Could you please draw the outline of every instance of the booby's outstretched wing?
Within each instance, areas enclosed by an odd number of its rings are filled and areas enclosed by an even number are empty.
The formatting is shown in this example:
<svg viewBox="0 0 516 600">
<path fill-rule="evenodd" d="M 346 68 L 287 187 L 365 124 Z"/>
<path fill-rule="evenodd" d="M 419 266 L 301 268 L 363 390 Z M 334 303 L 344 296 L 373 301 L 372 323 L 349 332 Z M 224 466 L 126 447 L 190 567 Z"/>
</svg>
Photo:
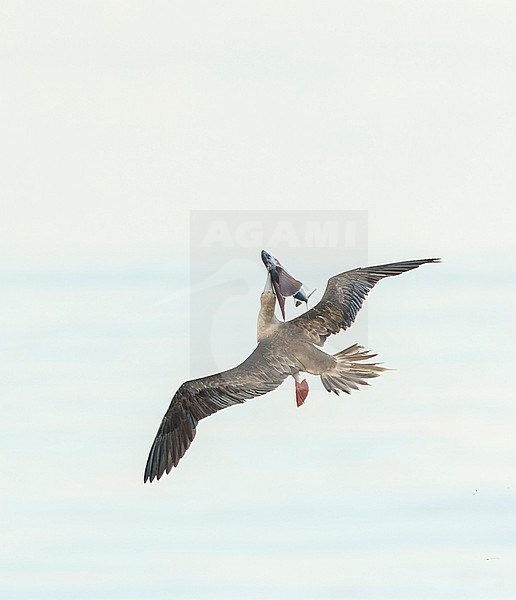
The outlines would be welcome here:
<svg viewBox="0 0 516 600">
<path fill-rule="evenodd" d="M 377 282 L 386 277 L 395 276 L 416 268 L 423 264 L 441 262 L 438 258 L 406 261 L 355 269 L 337 275 L 330 278 L 323 296 L 319 303 L 305 313 L 287 322 L 287 326 L 304 330 L 304 339 L 321 346 L 330 335 L 335 334 L 351 326 L 367 295 Z"/>
<path fill-rule="evenodd" d="M 249 399 L 268 393 L 278 387 L 286 377 L 299 370 L 301 366 L 295 359 L 284 356 L 285 352 L 278 352 L 274 338 L 260 343 L 247 359 L 235 368 L 210 376 L 183 383 L 175 394 L 158 430 L 150 451 L 145 470 L 144 481 L 158 479 L 177 465 L 189 447 L 195 435 L 198 421 L 224 408 L 244 402 Z"/>
</svg>

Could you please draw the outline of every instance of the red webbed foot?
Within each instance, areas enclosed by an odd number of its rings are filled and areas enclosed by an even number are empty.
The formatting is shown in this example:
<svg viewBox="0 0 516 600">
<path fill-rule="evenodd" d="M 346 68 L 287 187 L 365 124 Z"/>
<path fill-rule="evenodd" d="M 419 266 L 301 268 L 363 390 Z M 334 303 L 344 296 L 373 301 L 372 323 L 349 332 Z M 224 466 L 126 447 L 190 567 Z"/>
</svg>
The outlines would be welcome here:
<svg viewBox="0 0 516 600">
<path fill-rule="evenodd" d="M 295 384 L 296 388 L 296 401 L 297 407 L 300 407 L 304 402 L 308 395 L 309 387 L 306 379 L 301 380 L 300 382 L 296 381 Z"/>
</svg>

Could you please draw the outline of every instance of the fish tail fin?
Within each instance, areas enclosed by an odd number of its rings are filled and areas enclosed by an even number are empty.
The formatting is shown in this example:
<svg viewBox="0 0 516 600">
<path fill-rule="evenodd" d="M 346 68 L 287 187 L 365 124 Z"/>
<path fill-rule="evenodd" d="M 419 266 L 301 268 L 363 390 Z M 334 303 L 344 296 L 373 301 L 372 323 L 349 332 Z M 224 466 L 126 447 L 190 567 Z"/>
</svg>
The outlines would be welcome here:
<svg viewBox="0 0 516 600">
<path fill-rule="evenodd" d="M 305 302 L 308 309 L 308 301 L 313 294 L 316 290 L 317 289 L 313 289 L 306 297 L 306 299 L 300 300 L 294 297 L 295 301 L 295 306 L 297 307 L 303 303 L 301 302 Z"/>
</svg>

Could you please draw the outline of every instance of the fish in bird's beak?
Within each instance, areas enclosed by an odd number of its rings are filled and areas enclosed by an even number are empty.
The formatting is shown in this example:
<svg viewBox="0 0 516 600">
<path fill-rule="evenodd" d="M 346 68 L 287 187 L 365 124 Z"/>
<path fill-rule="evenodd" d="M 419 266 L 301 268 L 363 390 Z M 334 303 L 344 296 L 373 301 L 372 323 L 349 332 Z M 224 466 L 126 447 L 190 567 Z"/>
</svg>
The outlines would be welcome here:
<svg viewBox="0 0 516 600">
<path fill-rule="evenodd" d="M 302 286 L 302 283 L 293 277 L 281 264 L 278 259 L 274 257 L 264 250 L 262 250 L 261 257 L 263 262 L 270 274 L 273 288 L 279 303 L 283 318 L 285 321 L 285 298 L 289 296 L 293 296 L 297 307 L 302 302 L 307 302 L 311 294 L 307 295 Z"/>
<path fill-rule="evenodd" d="M 299 291 L 295 294 L 294 293 L 293 297 L 295 300 L 295 306 L 297 307 L 303 302 L 305 302 L 308 308 L 308 300 L 315 291 L 315 289 L 311 291 L 311 292 L 307 294 L 307 293 L 302 286 Z"/>
</svg>

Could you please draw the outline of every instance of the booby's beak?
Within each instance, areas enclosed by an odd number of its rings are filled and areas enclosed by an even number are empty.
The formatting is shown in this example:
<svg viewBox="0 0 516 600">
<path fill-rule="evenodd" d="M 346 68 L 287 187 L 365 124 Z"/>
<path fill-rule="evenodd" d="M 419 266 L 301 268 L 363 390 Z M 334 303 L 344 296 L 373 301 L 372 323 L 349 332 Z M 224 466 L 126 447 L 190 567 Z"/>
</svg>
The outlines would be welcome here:
<svg viewBox="0 0 516 600">
<path fill-rule="evenodd" d="M 274 280 L 274 277 L 272 277 L 272 284 L 282 315 L 284 321 L 286 320 L 285 309 L 285 297 L 282 295 L 278 282 Z"/>
</svg>

